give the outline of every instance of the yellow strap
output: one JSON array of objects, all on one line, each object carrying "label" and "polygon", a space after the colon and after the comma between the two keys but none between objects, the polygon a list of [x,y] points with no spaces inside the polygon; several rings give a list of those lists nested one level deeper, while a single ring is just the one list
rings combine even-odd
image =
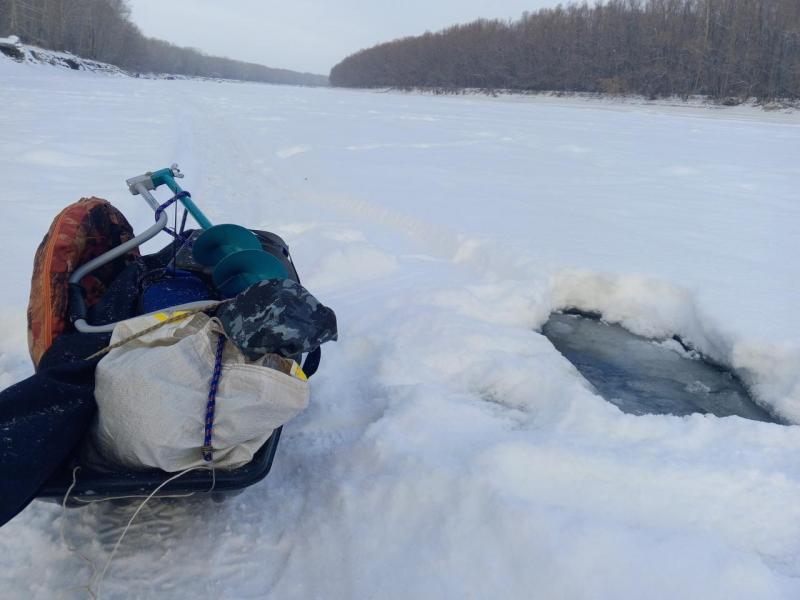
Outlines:
[{"label": "yellow strap", "polygon": [[309,379],[304,372],[299,364],[294,360],[291,370],[289,374],[303,381],[307,381]]},{"label": "yellow strap", "polygon": [[159,322],[126,338],[106,347],[86,358],[85,360],[90,360],[104,355],[116,348],[120,347],[129,342],[139,338],[160,328],[165,325],[184,319],[192,315],[202,312],[219,304],[214,304],[193,309],[177,311],[169,317],[166,313],[157,313],[153,315]]}]

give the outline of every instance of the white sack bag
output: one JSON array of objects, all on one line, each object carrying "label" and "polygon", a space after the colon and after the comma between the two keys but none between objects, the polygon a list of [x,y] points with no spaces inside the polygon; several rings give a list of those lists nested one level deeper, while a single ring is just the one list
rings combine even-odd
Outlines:
[{"label": "white sack bag", "polygon": [[[98,410],[92,431],[93,447],[106,460],[131,469],[156,468],[172,473],[204,465],[201,449],[204,441],[204,427],[210,382],[213,374],[218,336],[223,330],[217,321],[201,312],[181,320],[170,323],[110,351],[97,365],[95,391]],[[226,342],[217,394],[212,443],[214,468],[232,469],[247,464],[276,428],[286,423],[307,407],[309,399],[308,382],[248,360],[232,343]],[[137,317],[118,324],[112,333],[111,344],[132,336],[168,317],[169,313]]]}]

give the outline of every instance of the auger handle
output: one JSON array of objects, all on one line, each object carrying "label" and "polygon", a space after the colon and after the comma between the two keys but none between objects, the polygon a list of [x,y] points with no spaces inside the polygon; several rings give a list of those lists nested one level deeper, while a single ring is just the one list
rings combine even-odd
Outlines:
[{"label": "auger handle", "polygon": [[[150,192],[156,189],[162,185],[166,185],[176,195],[183,191],[177,183],[175,179],[184,177],[176,163],[170,167],[138,176],[125,180],[132,195],[141,195],[154,211],[158,210],[160,204]],[[180,197],[180,201],[203,229],[209,229],[213,225],[189,196]]]},{"label": "auger handle", "polygon": [[[178,168],[177,164],[173,164],[170,168],[162,169],[151,174],[151,180],[155,189],[162,185],[167,185],[173,193],[177,195],[183,191],[175,180],[176,177],[181,178],[183,175]],[[213,225],[189,196],[182,196],[179,200],[189,212],[196,221],[204,230],[210,229]]]},{"label": "auger handle", "polygon": [[[154,237],[167,226],[168,216],[162,212],[155,223],[139,235],[80,266],[69,277],[68,314],[78,332],[90,333],[111,332],[116,323],[93,326],[86,320],[88,312],[80,283],[81,279],[91,272],[138,247]],[[126,182],[132,195],[141,195],[153,210],[157,211],[161,203],[149,192],[164,183],[176,194],[181,191],[174,178],[183,177],[177,165],[173,164],[170,168],[130,178]],[[185,206],[204,228],[211,226],[210,222],[192,202],[190,198],[186,198],[193,207]]]}]

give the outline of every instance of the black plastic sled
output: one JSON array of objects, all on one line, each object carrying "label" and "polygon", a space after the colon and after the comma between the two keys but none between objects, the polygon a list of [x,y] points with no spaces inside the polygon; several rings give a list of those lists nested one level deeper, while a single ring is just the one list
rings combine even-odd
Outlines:
[{"label": "black plastic sled", "polygon": [[[62,502],[75,477],[75,483],[69,494],[68,505],[76,507],[95,500],[148,495],[174,474],[155,469],[138,471],[97,471],[82,465],[80,447],[56,471],[39,490],[37,499]],[[80,296],[70,296],[70,312],[74,315],[85,315],[88,322],[98,325],[116,322],[148,311],[143,309],[142,304],[147,294],[146,279],[170,269],[192,269],[192,265],[182,264],[182,256],[190,263],[191,252],[183,242],[176,241],[154,254],[145,256],[119,274],[98,304],[87,310],[85,306],[72,306],[81,302]],[[281,435],[281,428],[277,428],[257,452],[250,463],[234,470],[217,470],[212,477],[211,470],[199,470],[190,472],[164,486],[155,497],[189,495],[212,491],[214,499],[237,492],[264,479],[270,471]],[[59,337],[42,360],[59,363],[63,360],[74,360],[75,356],[87,356],[87,349],[99,349],[107,344],[110,334],[82,333],[72,332]],[[286,244],[279,236],[268,232],[253,230],[265,251],[278,258],[285,267],[291,279],[300,282]],[[316,371],[320,356],[318,349],[306,356],[303,366],[308,377]]]},{"label": "black plastic sled", "polygon": [[[213,482],[210,472],[201,470],[190,472],[162,487],[157,496],[180,496],[211,491],[215,499],[232,494],[264,479],[270,472],[282,429],[278,428],[258,451],[250,463],[234,470],[216,470]],[[67,505],[71,507],[83,506],[89,501],[112,498],[143,497],[148,495],[172,475],[161,470],[102,472],[81,468],[76,474],[75,485],[70,492]],[[81,465],[76,457],[65,463],[47,482],[39,492],[38,499],[62,502],[72,482],[74,468]]]}]

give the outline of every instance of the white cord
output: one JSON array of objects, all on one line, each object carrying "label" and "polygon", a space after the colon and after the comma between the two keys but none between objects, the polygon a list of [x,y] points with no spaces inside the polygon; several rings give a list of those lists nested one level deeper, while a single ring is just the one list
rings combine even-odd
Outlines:
[{"label": "white cord", "polygon": [[[72,500],[83,504],[93,504],[116,500],[120,500],[144,498],[149,496],[145,494],[133,495],[110,497],[106,497],[90,500],[78,497],[73,498]],[[159,499],[174,499],[187,498],[193,496],[199,492],[191,492],[184,494],[167,495],[167,494],[158,496]]]},{"label": "white cord", "polygon": [[[62,512],[60,526],[61,540],[69,550],[75,553],[88,564],[91,570],[89,585],[70,588],[63,592],[79,589],[86,590],[93,600],[100,600],[100,589],[106,574],[115,556],[122,541],[138,515],[150,499],[154,497],[164,486],[190,472],[197,470],[210,470],[212,475],[212,485],[205,493],[211,493],[216,487],[216,474],[213,462],[208,466],[192,467],[170,477],[161,483],[147,497],[140,495],[115,497],[93,500],[83,500],[78,498],[74,500],[89,504],[98,503],[118,499],[144,498],[132,515],[115,544],[102,570],[98,576],[95,562],[84,555],[67,541],[65,534],[66,507],[69,496],[77,482],[77,472],[81,466],[74,467],[72,482],[67,491],[62,502]],[[192,496],[195,492],[189,494],[165,496],[159,496],[159,498],[183,498]]]},{"label": "white cord", "polygon": [[65,534],[67,503],[70,494],[74,488],[77,482],[77,472],[81,466],[76,466],[72,472],[72,481],[62,501],[62,512],[60,520],[60,537],[63,544],[72,552],[80,557],[90,567],[90,573],[89,584],[82,586],[75,586],[63,591],[58,598],[63,598],[65,593],[76,590],[86,590],[92,599],[96,600],[96,596],[94,592],[91,588],[91,582],[96,574],[96,566],[95,562],[83,554],[78,549],[68,542]]},{"label": "white cord", "polygon": [[189,468],[169,478],[163,482],[157,487],[142,501],[133,514],[126,525],[114,546],[94,586],[96,596],[96,600],[100,600],[101,585],[121,543],[136,518],[149,500],[161,489],[169,483],[192,471],[210,469],[212,472],[212,487],[209,491],[213,490],[215,483],[215,476],[212,462],[212,467],[203,466]]}]

